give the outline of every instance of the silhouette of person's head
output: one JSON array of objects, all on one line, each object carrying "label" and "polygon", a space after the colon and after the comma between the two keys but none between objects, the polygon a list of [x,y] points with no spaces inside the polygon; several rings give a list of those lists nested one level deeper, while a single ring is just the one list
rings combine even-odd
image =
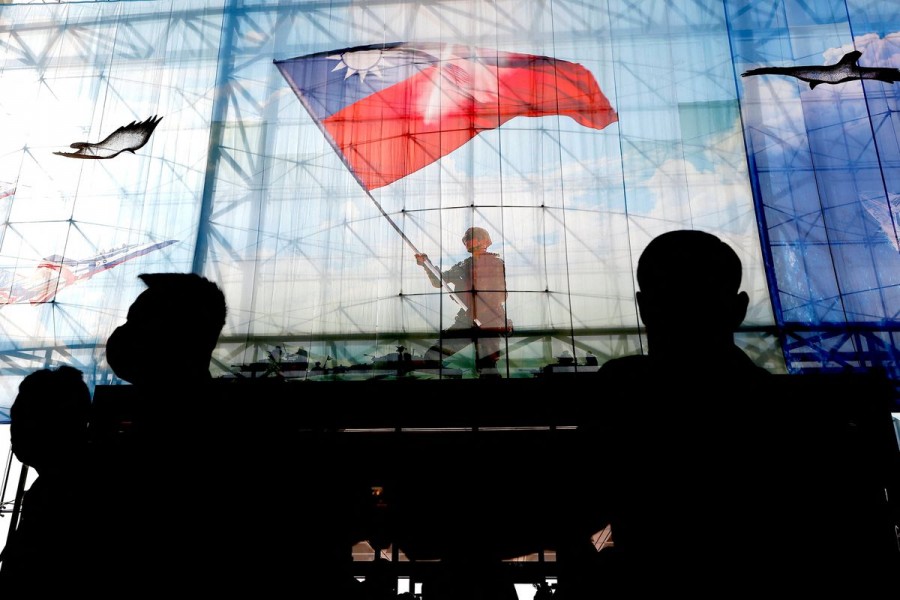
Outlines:
[{"label": "silhouette of person's head", "polygon": [[55,370],[44,369],[31,373],[20,383],[18,393],[11,409],[10,434],[12,451],[20,462],[33,468],[40,473],[54,468],[76,458],[87,443],[88,423],[91,400],[90,392],[82,377],[82,371],[68,366],[62,366]]},{"label": "silhouette of person's head", "polygon": [[194,273],[152,273],[138,276],[148,286],[130,306],[126,322],[113,332],[107,342],[107,361],[117,376],[136,385],[150,385],[172,379],[184,382],[204,381],[210,378],[209,368],[210,360],[225,322],[226,306],[224,294],[216,284]]},{"label": "silhouette of person's head", "polygon": [[[710,353],[732,347],[734,340],[734,333],[746,316],[749,298],[745,292],[739,291],[742,277],[742,263],[734,250],[716,236],[699,230],[677,230],[665,233],[653,239],[640,256],[637,269],[638,291],[636,295],[641,317],[646,329],[649,355],[680,360],[690,356],[694,350]],[[693,360],[704,360],[694,355]]]}]

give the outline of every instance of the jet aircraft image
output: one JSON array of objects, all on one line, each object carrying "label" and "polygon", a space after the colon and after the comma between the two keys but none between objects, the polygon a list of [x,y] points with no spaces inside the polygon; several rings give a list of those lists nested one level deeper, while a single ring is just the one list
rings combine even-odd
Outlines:
[{"label": "jet aircraft image", "polygon": [[53,300],[59,291],[80,281],[88,280],[99,273],[113,268],[125,262],[174,244],[179,240],[165,240],[167,241],[125,245],[82,259],[72,259],[57,255],[47,257],[39,261],[34,271],[24,275],[20,269],[5,269],[0,266],[0,305],[26,303],[37,304]]},{"label": "jet aircraft image", "polygon": [[742,73],[742,77],[771,74],[791,76],[809,83],[811,90],[821,83],[836,84],[854,80],[876,80],[892,84],[900,80],[900,69],[880,67],[860,67],[857,62],[863,53],[859,51],[851,51],[843,56],[839,62],[833,65],[825,66],[762,67],[749,70]]}]

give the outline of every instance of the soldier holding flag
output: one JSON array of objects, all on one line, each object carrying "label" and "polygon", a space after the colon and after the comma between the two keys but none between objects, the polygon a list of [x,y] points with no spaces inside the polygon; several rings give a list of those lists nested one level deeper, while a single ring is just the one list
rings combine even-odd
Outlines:
[{"label": "soldier holding flag", "polygon": [[[505,304],[507,297],[505,263],[498,254],[486,251],[492,242],[488,231],[480,227],[470,227],[464,234],[462,241],[471,256],[443,272],[440,278],[427,268],[426,272],[434,288],[450,284],[463,307],[459,311],[452,326],[442,334],[441,339],[426,352],[424,360],[441,360],[454,354],[472,343],[476,343],[476,368],[480,373],[486,369],[495,369],[500,353],[500,335],[506,334],[510,329]],[[417,265],[426,266],[427,254],[416,253]]]}]

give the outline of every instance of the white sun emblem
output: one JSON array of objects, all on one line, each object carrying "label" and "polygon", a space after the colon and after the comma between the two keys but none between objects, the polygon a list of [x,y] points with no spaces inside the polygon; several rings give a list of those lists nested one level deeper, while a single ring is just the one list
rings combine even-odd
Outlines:
[{"label": "white sun emblem", "polygon": [[370,75],[378,77],[384,77],[380,67],[387,66],[388,59],[401,57],[403,52],[377,50],[360,50],[328,56],[328,59],[341,61],[331,71],[337,71],[343,69],[347,69],[344,80],[355,74],[359,76],[361,82],[365,81],[366,76]]}]

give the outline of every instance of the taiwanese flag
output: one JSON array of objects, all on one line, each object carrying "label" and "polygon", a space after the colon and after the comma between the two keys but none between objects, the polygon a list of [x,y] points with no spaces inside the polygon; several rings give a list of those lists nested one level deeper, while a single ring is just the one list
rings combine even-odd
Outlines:
[{"label": "taiwanese flag", "polygon": [[428,165],[456,149],[481,132],[496,128],[517,116],[567,115],[583,126],[600,130],[617,120],[617,115],[590,72],[579,64],[548,57],[437,43],[392,43],[329,51],[274,62],[365,190],[383,187]]}]

